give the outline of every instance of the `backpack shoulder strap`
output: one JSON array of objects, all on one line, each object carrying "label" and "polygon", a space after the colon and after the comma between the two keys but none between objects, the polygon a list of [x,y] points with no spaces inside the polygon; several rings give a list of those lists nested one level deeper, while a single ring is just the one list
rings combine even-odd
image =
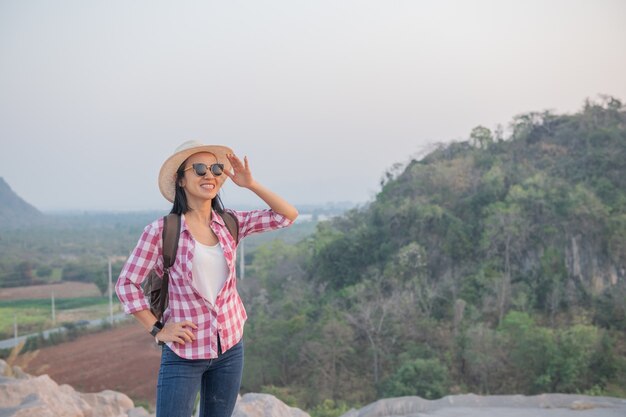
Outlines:
[{"label": "backpack shoulder strap", "polygon": [[236,243],[239,243],[239,223],[235,215],[228,211],[224,210],[224,211],[221,215],[229,232],[234,239]]},{"label": "backpack shoulder strap", "polygon": [[164,224],[162,236],[164,268],[170,268],[175,262],[179,238],[180,238],[181,220],[181,216],[177,214],[170,214],[163,217],[164,221]]}]

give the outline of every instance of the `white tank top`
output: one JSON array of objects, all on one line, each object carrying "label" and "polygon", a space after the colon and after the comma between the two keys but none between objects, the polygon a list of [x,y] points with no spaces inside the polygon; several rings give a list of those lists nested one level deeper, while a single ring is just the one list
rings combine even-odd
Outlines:
[{"label": "white tank top", "polygon": [[208,246],[195,241],[194,255],[192,269],[192,282],[197,291],[208,301],[214,305],[218,294],[227,279],[229,271],[224,255],[223,251],[219,243],[213,246]]}]

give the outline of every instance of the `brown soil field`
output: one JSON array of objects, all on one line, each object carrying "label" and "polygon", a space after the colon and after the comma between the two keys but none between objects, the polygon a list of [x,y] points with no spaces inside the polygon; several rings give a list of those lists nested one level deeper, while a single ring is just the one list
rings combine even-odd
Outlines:
[{"label": "brown soil field", "polygon": [[48,374],[53,380],[60,384],[68,384],[80,392],[98,392],[108,389],[124,393],[136,402],[147,403],[154,409],[156,397],[156,388],[160,357],[160,349],[155,343],[153,338],[134,321],[110,330],[83,336],[74,341],[41,349],[36,352],[28,352],[18,358],[15,363],[28,373],[34,375]]},{"label": "brown soil field", "polygon": [[97,286],[93,283],[71,282],[62,282],[58,283],[10,288],[0,288],[0,300],[33,299],[50,298],[53,291],[55,298],[71,298],[84,297],[101,296],[100,292]]}]

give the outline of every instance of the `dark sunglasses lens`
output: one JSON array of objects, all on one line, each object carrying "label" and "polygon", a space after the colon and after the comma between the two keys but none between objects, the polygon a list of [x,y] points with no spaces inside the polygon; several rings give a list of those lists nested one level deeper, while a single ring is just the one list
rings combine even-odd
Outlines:
[{"label": "dark sunglasses lens", "polygon": [[207,165],[202,163],[196,163],[192,165],[192,166],[197,176],[202,176],[206,175],[207,169]]},{"label": "dark sunglasses lens", "polygon": [[211,168],[211,171],[214,176],[219,176],[223,173],[224,167],[224,165],[222,164],[212,164],[210,168]]}]

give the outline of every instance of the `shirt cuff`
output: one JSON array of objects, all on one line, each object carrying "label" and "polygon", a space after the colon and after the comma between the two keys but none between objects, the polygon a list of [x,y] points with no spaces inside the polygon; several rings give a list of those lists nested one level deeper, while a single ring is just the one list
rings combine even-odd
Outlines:
[{"label": "shirt cuff", "polygon": [[278,224],[281,227],[286,227],[291,225],[294,221],[289,219],[286,217],[278,213],[274,212],[273,213],[274,219]]},{"label": "shirt cuff", "polygon": [[129,303],[125,303],[124,306],[124,310],[126,314],[133,314],[139,311],[151,309],[148,303],[145,299],[140,299]]}]

